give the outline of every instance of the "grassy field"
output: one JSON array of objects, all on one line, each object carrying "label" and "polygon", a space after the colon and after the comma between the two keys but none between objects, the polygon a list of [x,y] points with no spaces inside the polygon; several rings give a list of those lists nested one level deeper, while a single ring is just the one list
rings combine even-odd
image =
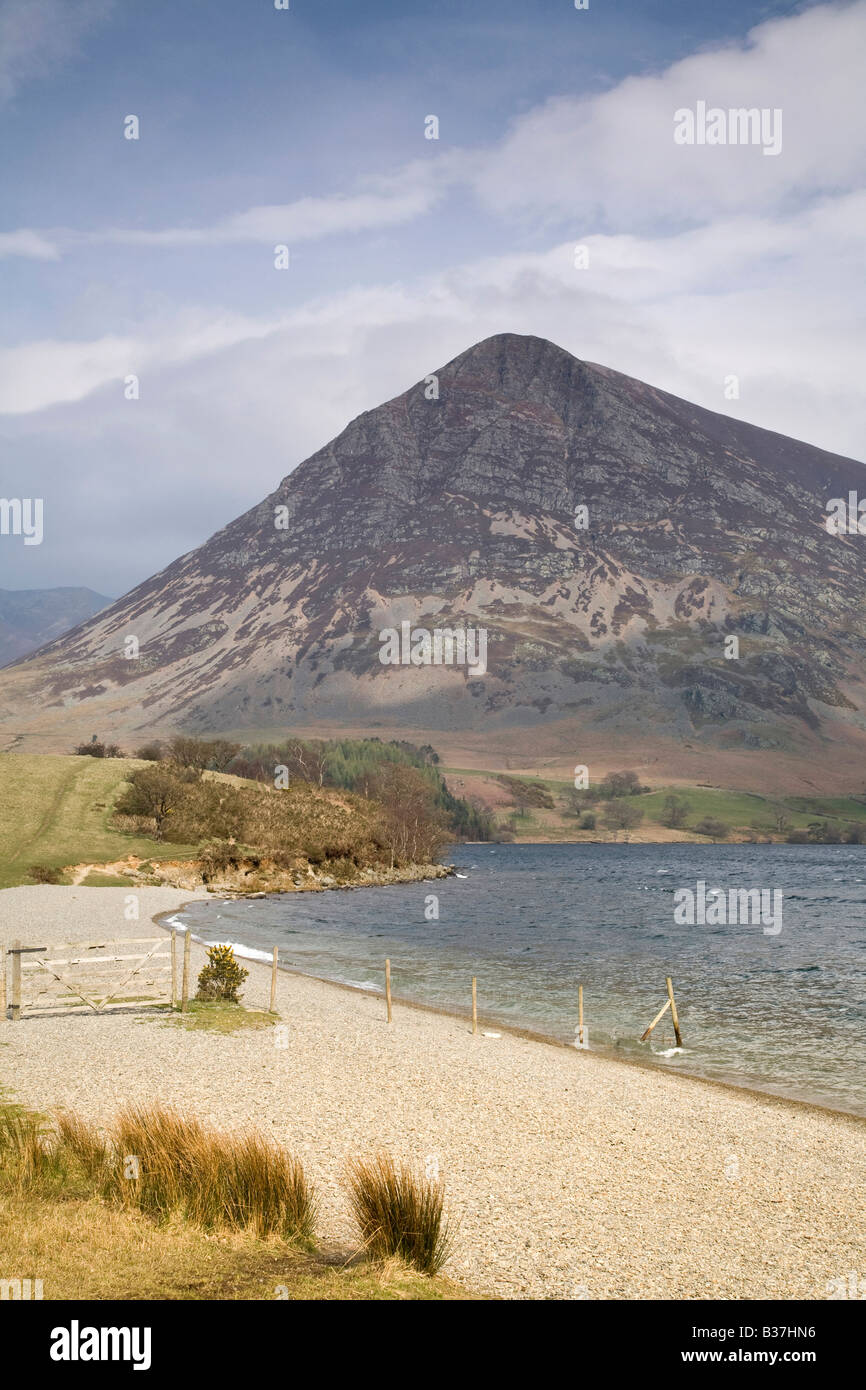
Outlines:
[{"label": "grassy field", "polygon": [[112,806],[130,769],[144,765],[132,759],[100,759],[78,756],[25,755],[1,754],[0,759],[0,889],[29,882],[29,867],[38,864],[54,868],[87,861],[104,864],[133,853],[154,860],[189,856],[195,849],[191,846],[161,844],[149,838],[121,833],[108,824]]},{"label": "grassy field", "polygon": [[[683,838],[685,834],[702,840],[690,829],[706,817],[722,821],[733,838],[753,828],[756,833],[782,840],[790,830],[806,829],[811,822],[826,820],[843,832],[866,825],[866,798],[836,797],[769,797],[722,788],[677,785],[657,787],[650,791],[627,799],[645,813],[643,823],[631,838],[638,840]],[[569,782],[509,772],[508,781],[543,788],[556,802],[553,810],[530,807],[514,821],[515,840],[571,841],[598,838],[606,833],[602,830],[584,832],[578,829],[578,817],[570,812],[567,799],[571,786]],[[684,831],[673,837],[663,823],[664,802],[672,794],[686,802],[688,809]],[[461,794],[472,796],[473,779],[497,779],[500,774],[472,769],[446,767],[442,769],[446,776],[462,778]]]}]

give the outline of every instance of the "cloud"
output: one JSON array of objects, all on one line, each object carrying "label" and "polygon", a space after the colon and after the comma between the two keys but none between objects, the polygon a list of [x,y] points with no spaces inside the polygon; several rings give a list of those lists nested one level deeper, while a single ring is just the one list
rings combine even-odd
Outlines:
[{"label": "cloud", "polygon": [[0,0],[0,101],[9,101],[26,82],[49,76],[80,53],[83,38],[89,30],[106,19],[113,8],[113,0]]},{"label": "cloud", "polygon": [[[621,226],[644,230],[659,223],[703,221],[740,211],[791,210],[805,199],[862,186],[866,172],[866,137],[860,65],[851,56],[866,49],[866,2],[818,6],[796,16],[769,21],[752,30],[745,40],[693,55],[654,75],[630,76],[605,93],[582,98],[560,97],[518,119],[507,138],[476,168],[475,189],[484,206],[495,213],[553,222],[572,221],[577,232]],[[757,107],[782,110],[782,151],[778,157],[766,158],[758,145],[686,146],[673,143],[674,112],[702,101],[724,109]]]},{"label": "cloud", "polygon": [[0,233],[0,258],[17,256],[45,260],[58,260],[60,255],[59,249],[42,234],[28,229],[21,229],[14,232]]},{"label": "cloud", "polygon": [[412,164],[393,179],[377,181],[379,187],[355,193],[325,197],[306,197],[284,204],[256,206],[203,227],[172,227],[159,230],[116,229],[84,235],[82,239],[148,246],[178,247],[253,242],[290,244],[337,234],[350,234],[402,224],[430,211],[439,200],[446,181],[431,165]]}]

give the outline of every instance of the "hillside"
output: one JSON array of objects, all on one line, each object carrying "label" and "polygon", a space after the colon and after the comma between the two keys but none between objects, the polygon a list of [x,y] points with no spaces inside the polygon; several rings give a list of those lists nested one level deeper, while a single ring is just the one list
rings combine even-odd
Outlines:
[{"label": "hillside", "polygon": [[[866,617],[860,536],[827,533],[827,501],[865,487],[864,465],[703,409],[533,338],[501,335],[478,344],[436,372],[436,391],[423,383],[359,418],[248,512],[70,635],[0,675],[0,746],[22,750],[65,747],[94,728],[115,738],[175,730],[228,731],[264,741],[280,732],[374,733],[431,742],[458,765],[592,764],[593,775],[615,766],[649,765],[656,785],[677,781],[809,795],[860,791],[866,738]],[[383,664],[381,634],[406,622],[412,630],[470,626],[487,634],[486,666],[473,676],[464,664]],[[127,660],[123,646],[132,633],[139,655]]]},{"label": "hillside", "polygon": [[65,587],[41,590],[0,590],[0,667],[17,660],[72,629],[109,605],[113,600],[90,589]]}]

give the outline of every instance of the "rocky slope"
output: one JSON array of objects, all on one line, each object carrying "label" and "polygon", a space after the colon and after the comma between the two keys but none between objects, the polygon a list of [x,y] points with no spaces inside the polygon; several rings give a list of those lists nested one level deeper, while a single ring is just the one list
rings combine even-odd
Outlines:
[{"label": "rocky slope", "polygon": [[[771,758],[814,787],[853,780],[866,739],[864,537],[828,533],[826,503],[866,487],[864,465],[702,409],[535,338],[502,335],[481,342],[406,393],[353,421],[342,434],[295,470],[260,504],[72,633],[0,676],[0,732],[8,748],[23,739],[57,743],[71,728],[129,736],[181,726],[189,731],[365,728],[428,734],[441,743],[461,731],[491,750],[537,748],[584,763],[602,745],[632,760],[652,746],[659,774],[669,773],[684,747],[698,752],[700,769],[721,781],[726,757],[756,768]],[[428,629],[467,625],[487,630],[487,671],[482,675],[448,665],[382,665],[380,632],[404,621]],[[141,655],[126,660],[123,642],[134,635]],[[739,656],[725,656],[730,637],[738,638]]]}]

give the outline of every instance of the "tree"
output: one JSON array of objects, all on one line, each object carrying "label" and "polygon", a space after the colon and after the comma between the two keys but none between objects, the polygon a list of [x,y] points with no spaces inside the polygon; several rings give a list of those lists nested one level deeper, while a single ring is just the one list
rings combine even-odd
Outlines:
[{"label": "tree", "polygon": [[436,807],[431,784],[417,769],[402,763],[385,761],[371,780],[371,794],[381,807],[381,824],[385,842],[390,851],[391,867],[400,862],[432,862],[448,840],[445,815]]},{"label": "tree", "polygon": [[206,740],[179,735],[172,738],[169,743],[169,757],[177,766],[201,772],[207,769],[224,771],[240,751],[240,745],[221,738]]},{"label": "tree", "polygon": [[184,782],[171,768],[160,762],[137,770],[130,777],[128,787],[123,791],[115,804],[115,811],[123,815],[152,819],[155,824],[155,839],[162,839],[166,821],[182,802],[188,783]]},{"label": "tree", "polygon": [[637,827],[644,819],[644,813],[641,808],[625,803],[615,801],[608,804],[604,809],[603,824],[605,828],[611,830],[616,840],[620,829],[623,833],[627,844],[631,831]]},{"label": "tree", "polygon": [[689,804],[685,799],[674,794],[670,794],[665,799],[663,804],[662,823],[670,828],[680,828],[684,825],[689,809]]},{"label": "tree", "polygon": [[609,773],[598,788],[598,795],[605,799],[636,795],[648,789],[641,785],[637,773],[633,771],[624,771],[616,773]]}]

